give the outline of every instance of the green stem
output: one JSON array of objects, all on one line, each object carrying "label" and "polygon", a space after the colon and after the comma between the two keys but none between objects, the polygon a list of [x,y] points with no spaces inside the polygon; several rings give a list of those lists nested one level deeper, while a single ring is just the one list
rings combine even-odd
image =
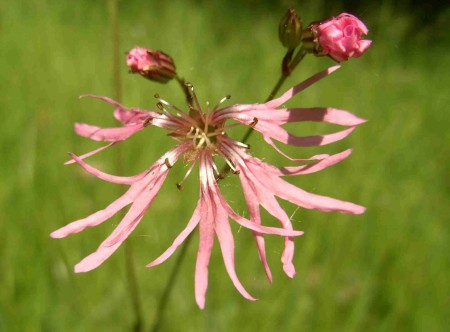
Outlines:
[{"label": "green stem", "polygon": [[182,90],[185,95],[186,100],[188,104],[192,106],[193,98],[190,91],[189,92],[189,88],[187,87],[185,79],[180,77],[177,74],[176,79],[180,86]]},{"label": "green stem", "polygon": [[158,304],[156,313],[152,328],[151,327],[151,332],[156,332],[160,331],[163,317],[170,295],[177,278],[180,267],[181,266],[187,251],[190,242],[193,237],[191,233],[187,238],[182,246],[181,250],[178,256],[170,276],[163,293]]},{"label": "green stem", "polygon": [[[290,58],[292,55],[292,50],[289,50],[285,57],[283,61],[283,66],[281,75],[274,87],[265,101],[267,102],[273,99],[283,85],[285,81],[294,70],[304,57],[308,53],[301,47],[292,61],[288,64],[284,63],[286,58]],[[249,127],[244,135],[241,140],[242,143],[246,143],[254,131],[254,128]],[[230,167],[227,163],[223,168],[221,173],[224,175],[230,171]]]},{"label": "green stem", "polygon": [[[114,99],[121,103],[122,97],[121,74],[120,66],[121,60],[119,38],[118,9],[118,0],[108,0],[108,11],[110,19],[111,40],[112,46],[113,75]],[[133,331],[139,332],[143,330],[142,306],[139,294],[139,287],[136,275],[132,243],[129,241],[124,242],[125,252],[125,260],[126,272],[129,288],[129,292],[135,315],[135,321],[133,327]],[[119,174],[123,173],[124,166],[123,159],[123,151],[120,145],[117,145],[116,162],[116,167]]]}]

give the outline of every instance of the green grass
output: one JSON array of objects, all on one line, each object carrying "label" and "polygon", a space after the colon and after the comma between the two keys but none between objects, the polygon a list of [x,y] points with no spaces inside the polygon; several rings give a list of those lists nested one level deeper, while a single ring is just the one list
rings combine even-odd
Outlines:
[{"label": "green grass", "polygon": [[[348,139],[333,146],[309,149],[285,149],[293,155],[308,156],[353,147],[355,152],[348,160],[321,173],[289,180],[307,190],[363,204],[369,209],[365,215],[351,216],[302,210],[283,202],[296,227],[306,232],[297,242],[295,263],[299,274],[292,280],[283,275],[279,260],[283,241],[274,237],[267,237],[268,256],[274,275],[274,284],[267,284],[250,232],[235,227],[237,273],[250,292],[261,300],[251,303],[240,297],[228,278],[217,247],[212,254],[206,309],[200,312],[194,302],[193,283],[197,234],[179,273],[163,324],[164,330],[207,331],[299,331],[443,331],[448,324],[448,278],[449,152],[448,94],[450,61],[445,43],[425,47],[404,34],[409,17],[391,13],[388,7],[364,17],[373,32],[374,45],[363,58],[346,62],[341,70],[296,97],[290,104],[305,106],[332,106],[347,109],[369,120]],[[118,188],[87,175],[75,166],[63,166],[67,151],[82,153],[100,145],[74,135],[71,127],[75,121],[112,126],[111,108],[97,101],[76,99],[81,93],[112,95],[111,45],[106,3],[99,1],[64,2],[37,0],[24,3],[11,1],[0,4],[0,113],[0,168],[0,331],[124,331],[132,325],[133,314],[127,288],[123,247],[97,270],[76,276],[71,269],[82,258],[94,250],[120,220],[120,215],[101,226],[62,240],[51,240],[47,234],[58,227],[102,208],[120,194]],[[125,52],[136,44],[162,50],[174,56],[179,72],[194,84],[200,99],[214,103],[228,93],[236,103],[263,101],[276,80],[283,51],[277,40],[277,25],[284,8],[207,2],[180,1],[172,5],[131,1],[120,4],[121,51]],[[174,184],[184,175],[184,166],[177,166],[143,221],[130,238],[134,248],[146,327],[152,322],[160,297],[176,258],[150,270],[143,266],[160,254],[186,224],[196,203],[197,189],[195,175],[187,181],[185,191],[179,193]],[[174,143],[159,130],[151,128],[123,144],[127,175],[145,169]],[[123,65],[124,104],[153,109],[155,92],[179,106],[184,99],[175,83],[160,86],[127,74]],[[308,58],[285,84],[285,88],[332,64],[329,59]],[[279,165],[287,164],[255,135],[251,140],[255,154]],[[90,159],[93,164],[106,171],[114,172],[115,149]],[[223,189],[239,212],[245,210],[237,195],[238,182],[232,178],[224,182]],[[333,130],[332,126],[306,125],[292,129],[299,133]],[[318,19],[311,4],[303,6],[305,22]],[[267,213],[264,219],[267,225],[277,225]]]}]

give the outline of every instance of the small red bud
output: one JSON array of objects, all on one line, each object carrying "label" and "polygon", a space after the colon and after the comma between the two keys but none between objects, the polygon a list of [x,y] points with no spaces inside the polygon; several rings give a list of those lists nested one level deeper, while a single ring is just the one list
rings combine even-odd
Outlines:
[{"label": "small red bud", "polygon": [[137,73],[146,78],[161,83],[165,83],[176,76],[176,67],[171,57],[163,52],[159,51],[155,51],[140,47],[135,47],[127,54],[127,65],[133,73]]}]

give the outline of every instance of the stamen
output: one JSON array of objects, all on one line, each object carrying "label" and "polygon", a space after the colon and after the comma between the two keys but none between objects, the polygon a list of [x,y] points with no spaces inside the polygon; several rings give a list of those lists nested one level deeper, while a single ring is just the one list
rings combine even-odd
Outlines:
[{"label": "stamen", "polygon": [[192,134],[195,129],[196,128],[192,126],[191,125],[190,130],[186,135],[188,136]]},{"label": "stamen", "polygon": [[227,126],[221,127],[220,127],[216,129],[217,134],[223,134],[225,130],[230,129],[228,128],[232,128],[234,127],[244,125],[241,123],[235,123]]},{"label": "stamen", "polygon": [[235,142],[237,145],[246,149],[249,149],[250,147],[250,145],[242,143],[243,142]]},{"label": "stamen", "polygon": [[160,98],[159,94],[155,94],[154,96],[159,102],[157,105],[157,107],[162,110],[164,110],[167,114],[171,114],[170,113],[167,109],[163,108],[161,109],[158,105],[159,104],[167,106],[173,109],[177,115],[181,117],[188,122],[192,124],[193,122],[191,118],[184,112],[180,109],[174,105],[165,100]]},{"label": "stamen", "polygon": [[231,95],[227,95],[219,101],[215,106],[213,110],[213,111],[217,110],[220,105],[227,100],[229,100],[231,97]]},{"label": "stamen", "polygon": [[168,158],[166,158],[164,162],[167,168],[170,169],[173,167],[172,163],[171,165]]},{"label": "stamen", "polygon": [[219,173],[219,174],[215,176],[215,178],[216,182],[217,182],[224,179],[225,177],[225,175],[221,173]]},{"label": "stamen", "polygon": [[174,105],[170,103],[165,100],[158,98],[161,103],[174,109],[177,113],[181,113],[186,114],[183,111]]},{"label": "stamen", "polygon": [[194,101],[197,108],[197,110],[202,118],[203,120],[204,118],[204,116],[200,105],[197,97],[195,93],[194,88],[192,84],[187,82],[186,85],[191,91],[192,96]]},{"label": "stamen", "polygon": [[182,180],[180,182],[176,183],[176,185],[179,190],[183,190],[185,188],[182,185],[187,178],[189,176],[195,165],[195,161],[194,163],[192,163]]},{"label": "stamen", "polygon": [[230,168],[232,173],[235,174],[239,174],[240,172],[240,171],[236,169],[236,168],[233,164],[228,158],[224,158],[226,162]]},{"label": "stamen", "polygon": [[258,120],[255,116],[253,119],[253,121],[248,125],[253,128],[254,127],[255,127],[258,122]]},{"label": "stamen", "polygon": [[153,117],[149,116],[149,117],[145,119],[143,123],[143,127],[145,127],[149,126],[153,119]]},{"label": "stamen", "polygon": [[215,178],[216,182],[225,178],[224,174],[220,173],[215,163],[213,163],[212,166],[215,174]]},{"label": "stamen", "polygon": [[214,171],[216,175],[219,175],[220,173],[218,170],[218,169],[215,163],[213,161],[212,166]]},{"label": "stamen", "polygon": [[159,101],[156,105],[157,108],[164,113],[170,116],[171,116],[170,112],[165,108],[164,107],[162,103],[160,102]]},{"label": "stamen", "polygon": [[199,128],[196,127],[195,129],[195,133],[193,137],[193,142],[195,146],[195,141],[196,141],[199,135],[199,130],[200,132]]},{"label": "stamen", "polygon": [[198,148],[202,146],[203,144],[204,142],[205,144],[205,138],[206,138],[203,134],[201,138],[199,141],[196,146],[196,148]]}]

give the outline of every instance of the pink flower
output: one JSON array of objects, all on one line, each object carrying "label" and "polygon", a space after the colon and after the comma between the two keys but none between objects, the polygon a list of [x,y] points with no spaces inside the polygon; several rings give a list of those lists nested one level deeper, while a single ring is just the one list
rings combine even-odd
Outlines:
[{"label": "pink flower", "polygon": [[311,23],[307,29],[312,33],[315,45],[315,53],[320,56],[327,55],[338,62],[346,61],[351,57],[359,57],[368,49],[372,41],[362,39],[362,35],[367,35],[368,30],[364,23],[356,17],[350,14],[343,13],[338,16],[319,23]]},{"label": "pink flower", "polygon": [[[276,196],[302,207],[328,212],[359,214],[364,212],[365,208],[356,204],[309,193],[285,181],[281,177],[314,173],[339,162],[351,153],[350,149],[334,155],[317,155],[307,159],[289,159],[302,165],[278,168],[248,154],[248,146],[227,136],[227,120],[234,120],[243,125],[250,126],[262,134],[266,142],[282,153],[272,140],[295,146],[312,146],[325,145],[342,139],[351,133],[355,127],[365,121],[346,111],[332,108],[287,108],[281,106],[296,94],[338,68],[334,67],[317,74],[286,92],[280,97],[263,104],[234,105],[229,107],[218,108],[225,98],[210,111],[204,113],[190,85],[195,104],[187,114],[160,98],[157,112],[125,107],[105,97],[90,96],[109,103],[116,107],[113,115],[125,126],[116,128],[101,128],[84,124],[76,124],[75,129],[78,134],[95,140],[108,141],[108,145],[81,156],[70,154],[72,159],[69,163],[76,162],[88,172],[101,179],[109,182],[128,185],[129,189],[120,197],[105,208],[85,218],[73,222],[50,234],[54,238],[62,238],[102,223],[131,203],[130,209],[117,227],[100,245],[96,251],[85,258],[75,266],[75,272],[85,272],[96,268],[111,256],[136,227],[155,198],[173,164],[182,156],[185,162],[190,163],[189,174],[195,164],[199,163],[200,197],[192,216],[186,227],[163,254],[146,266],[150,267],[160,264],[170,257],[195,228],[199,227],[199,243],[195,274],[195,298],[199,307],[204,309],[208,278],[208,266],[215,236],[218,240],[227,272],[238,291],[247,299],[254,300],[241,284],[235,272],[234,241],[229,222],[230,218],[253,233],[260,258],[268,278],[272,282],[271,272],[266,259],[264,237],[267,233],[285,237],[284,251],[281,258],[285,273],[292,278],[296,274],[293,263],[294,249],[294,237],[304,233],[294,230],[289,217],[278,203]],[[148,169],[138,175],[127,177],[109,175],[85,163],[83,159],[112,145],[151,125],[166,129],[179,143],[165,154]],[[215,158],[223,158],[230,167],[233,173],[239,176],[249,212],[249,219],[239,216],[225,200],[217,183],[222,176],[215,165]],[[349,127],[336,133],[316,136],[298,137],[285,130],[282,126],[287,122],[320,121]],[[262,226],[260,206],[264,208],[280,222],[280,228]]]},{"label": "pink flower", "polygon": [[170,56],[161,51],[155,51],[140,47],[133,48],[128,54],[126,62],[131,71],[139,74],[151,80],[156,81],[161,83],[165,83],[176,76],[176,70],[174,62]]}]

